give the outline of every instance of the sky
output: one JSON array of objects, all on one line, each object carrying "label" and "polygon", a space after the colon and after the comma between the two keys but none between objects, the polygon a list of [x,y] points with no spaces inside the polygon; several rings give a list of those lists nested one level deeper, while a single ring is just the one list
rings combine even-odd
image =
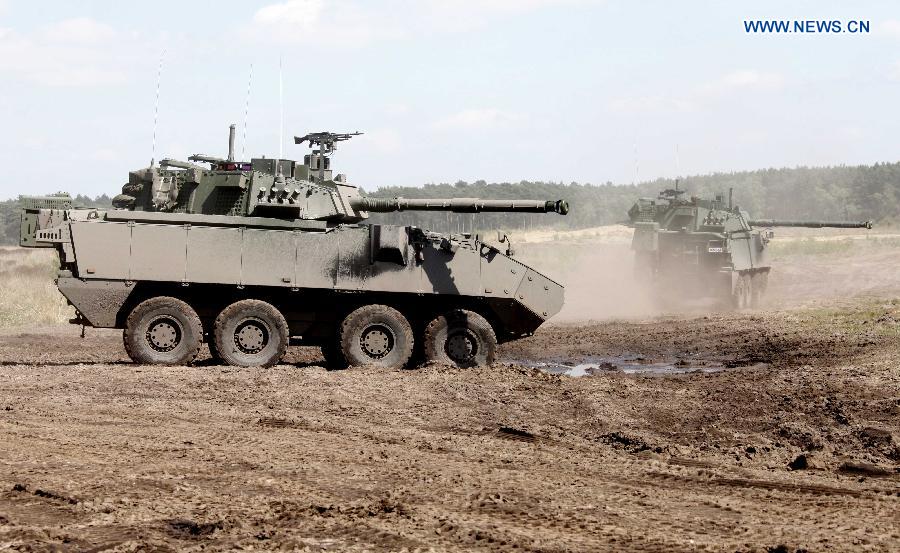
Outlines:
[{"label": "sky", "polygon": [[[590,183],[629,183],[657,178],[774,167],[858,164],[900,160],[900,10],[897,2],[642,2],[579,0],[473,0],[51,1],[0,0],[0,161],[4,170],[0,198],[63,191],[93,195],[118,193],[128,171],[149,165],[151,157],[184,159],[195,153],[225,156],[228,124],[237,124],[237,153],[247,159],[262,156],[301,159],[306,149],[293,145],[293,136],[323,130],[366,133],[339,147],[333,166],[365,189],[436,182],[537,180]],[[869,34],[747,34],[743,21],[751,19],[869,21]]]}]

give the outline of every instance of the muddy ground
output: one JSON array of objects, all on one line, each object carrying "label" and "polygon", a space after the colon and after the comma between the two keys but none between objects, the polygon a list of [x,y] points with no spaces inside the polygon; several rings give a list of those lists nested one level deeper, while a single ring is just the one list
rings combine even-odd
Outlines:
[{"label": "muddy ground", "polygon": [[[201,362],[192,367],[165,368],[130,365],[122,349],[120,333],[90,330],[84,341],[69,327],[11,331],[0,336],[0,549],[31,551],[409,550],[596,551],[898,551],[900,538],[900,300],[868,297],[732,315],[698,315],[548,326],[534,337],[502,347],[503,362],[475,371],[436,366],[400,371],[359,369],[327,372],[316,348],[293,348],[286,363],[271,369],[234,369]],[[568,363],[624,356],[689,365],[706,362],[727,367],[719,372],[670,375],[627,375],[609,368],[581,378],[551,375],[521,364],[542,361]]]}]

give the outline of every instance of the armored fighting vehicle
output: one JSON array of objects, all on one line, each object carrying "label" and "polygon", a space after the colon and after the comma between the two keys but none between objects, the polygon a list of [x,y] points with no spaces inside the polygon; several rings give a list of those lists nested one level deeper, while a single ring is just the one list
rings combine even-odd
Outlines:
[{"label": "armored fighting vehicle", "polygon": [[565,201],[368,198],[330,167],[335,145],[357,134],[313,133],[294,140],[313,149],[300,163],[289,159],[234,160],[234,128],[232,124],[227,158],[197,154],[184,161],[168,159],[131,173],[120,194],[113,199],[114,209],[73,209],[68,196],[28,198],[22,218],[21,246],[57,248],[60,260],[57,287],[77,311],[73,323],[94,327],[124,329],[124,346],[131,359],[139,363],[188,364],[206,341],[213,357],[235,366],[270,366],[280,361],[289,343],[320,345],[328,363],[335,367],[352,365],[405,366],[412,356],[465,367],[491,363],[497,343],[529,335],[563,306],[563,286],[512,258],[511,250],[502,251],[473,234],[442,234],[415,227],[365,224],[369,212],[435,210],[470,213],[487,212],[568,213]]},{"label": "armored fighting vehicle", "polygon": [[634,228],[632,247],[635,253],[635,276],[651,285],[658,299],[666,305],[675,300],[709,298],[736,309],[758,305],[766,290],[770,266],[767,247],[774,234],[771,227],[846,228],[871,228],[871,222],[791,221],[750,218],[747,212],[732,204],[731,193],[727,202],[720,194],[711,200],[695,197],[683,198],[684,190],[679,190],[676,182],[676,188],[662,191],[656,199],[640,198],[628,211],[630,223]]}]

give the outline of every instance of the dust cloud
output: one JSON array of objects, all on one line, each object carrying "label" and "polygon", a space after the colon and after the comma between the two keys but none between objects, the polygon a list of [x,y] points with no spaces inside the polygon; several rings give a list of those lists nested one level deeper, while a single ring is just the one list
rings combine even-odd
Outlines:
[{"label": "dust cloud", "polygon": [[[615,225],[567,232],[535,231],[513,236],[516,258],[564,285],[566,289],[564,309],[551,320],[560,324],[596,320],[645,318],[669,314],[701,314],[722,310],[722,305],[713,301],[689,300],[669,302],[664,306],[659,305],[655,294],[645,282],[635,278],[633,253],[630,247],[632,230],[623,226]],[[844,229],[782,229],[769,246],[770,273],[768,290],[760,308],[788,307],[860,296],[900,296],[900,236],[889,231],[848,231]]]},{"label": "dust cloud", "polygon": [[658,315],[659,311],[652,300],[650,290],[634,277],[633,254],[628,245],[604,243],[590,244],[555,243],[551,244],[528,244],[518,248],[516,258],[544,273],[566,287],[564,308],[553,320],[557,322],[571,322],[625,318],[637,318]]}]

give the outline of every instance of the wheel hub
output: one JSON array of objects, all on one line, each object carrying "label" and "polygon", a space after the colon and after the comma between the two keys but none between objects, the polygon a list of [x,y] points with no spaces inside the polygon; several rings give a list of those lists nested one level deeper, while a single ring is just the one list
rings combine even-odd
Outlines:
[{"label": "wheel hub", "polygon": [[268,343],[268,330],[260,321],[252,320],[242,322],[235,328],[234,337],[235,346],[242,352],[246,354],[253,354],[258,353],[264,349]]},{"label": "wheel hub", "polygon": [[176,348],[181,340],[181,327],[179,323],[173,319],[168,317],[162,317],[152,321],[148,326],[146,337],[148,343],[152,349],[161,352],[167,352]]},{"label": "wheel hub", "polygon": [[477,352],[477,342],[474,337],[468,332],[465,331],[456,333],[450,335],[447,340],[445,346],[447,355],[456,362],[466,362],[471,360]]},{"label": "wheel hub", "polygon": [[365,329],[360,338],[360,345],[363,352],[369,357],[375,359],[380,359],[384,357],[392,351],[394,346],[394,340],[393,333],[386,326],[380,325],[374,325]]}]

